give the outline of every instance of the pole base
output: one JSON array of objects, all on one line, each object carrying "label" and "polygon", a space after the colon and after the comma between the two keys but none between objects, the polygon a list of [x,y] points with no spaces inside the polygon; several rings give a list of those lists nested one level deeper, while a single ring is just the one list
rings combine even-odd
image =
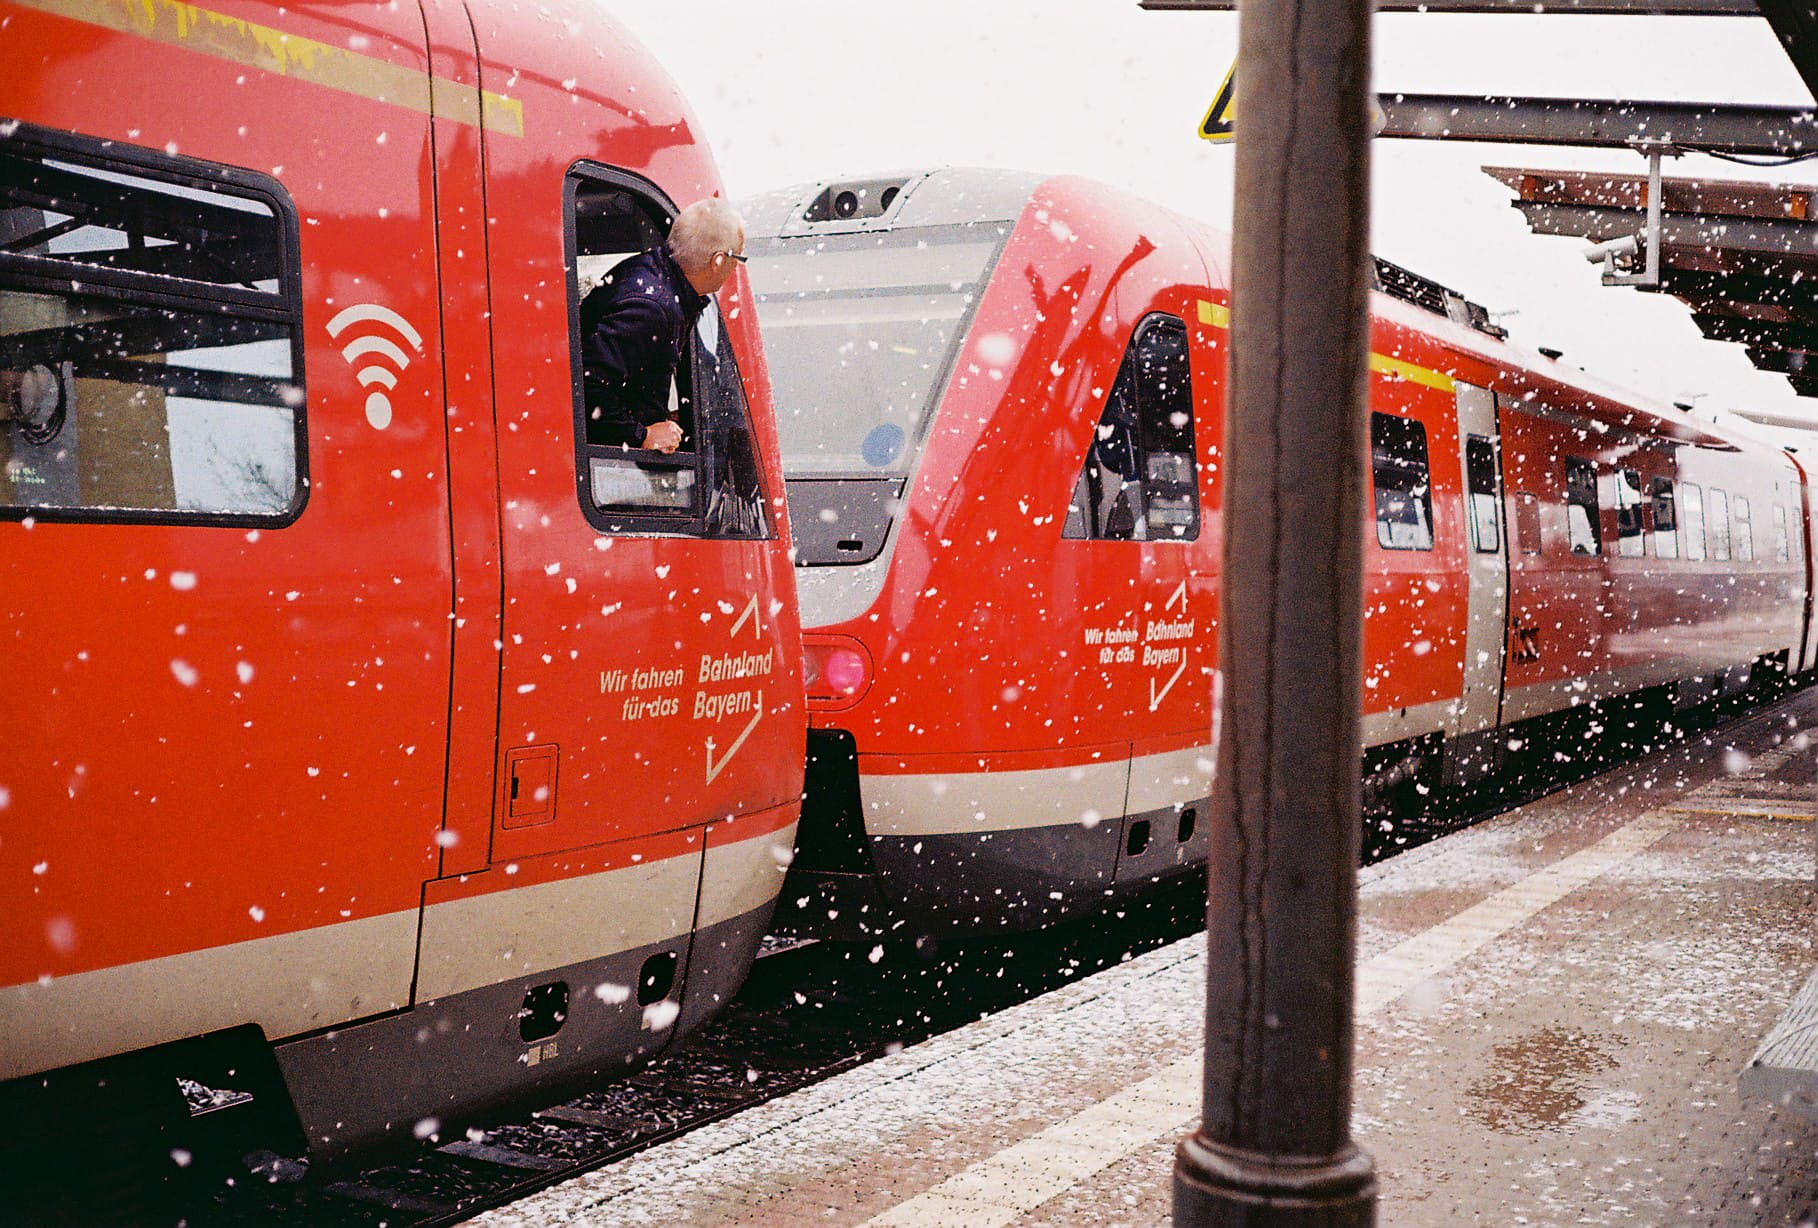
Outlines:
[{"label": "pole base", "polygon": [[1369,1228],[1375,1223],[1376,1185],[1374,1163],[1369,1155],[1349,1142],[1337,1155],[1321,1159],[1290,1160],[1224,1147],[1196,1133],[1183,1139],[1177,1148],[1173,1187],[1173,1223],[1179,1228]]}]

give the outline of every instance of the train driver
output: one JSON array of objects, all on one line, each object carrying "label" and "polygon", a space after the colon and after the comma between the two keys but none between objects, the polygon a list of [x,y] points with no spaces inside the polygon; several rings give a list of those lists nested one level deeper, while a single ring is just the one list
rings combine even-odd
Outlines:
[{"label": "train driver", "polygon": [[683,427],[669,417],[669,393],[691,333],[711,298],[729,279],[737,263],[744,263],[745,224],[737,211],[724,199],[712,196],[689,205],[676,216],[666,243],[622,262],[583,301],[580,310],[584,396],[588,413],[587,442],[598,445],[621,445],[674,453],[683,442]]}]

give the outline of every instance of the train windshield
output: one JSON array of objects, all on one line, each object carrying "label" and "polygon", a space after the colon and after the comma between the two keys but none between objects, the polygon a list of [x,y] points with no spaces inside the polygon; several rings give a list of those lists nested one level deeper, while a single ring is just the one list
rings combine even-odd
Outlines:
[{"label": "train windshield", "polygon": [[750,272],[771,373],[786,477],[901,477],[908,473],[920,434],[942,390],[953,353],[1009,226],[928,227],[873,233],[759,240],[750,246]]}]

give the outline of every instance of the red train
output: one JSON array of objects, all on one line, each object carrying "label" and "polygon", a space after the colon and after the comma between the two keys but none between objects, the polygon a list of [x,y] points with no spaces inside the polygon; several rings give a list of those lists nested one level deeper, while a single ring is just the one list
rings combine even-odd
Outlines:
[{"label": "red train", "polygon": [[767,373],[742,273],[703,320],[683,372],[690,447],[671,457],[589,446],[581,422],[576,303],[613,261],[658,243],[677,207],[721,189],[686,102],[645,51],[588,3],[555,0],[531,14],[492,0],[381,5],[0,0],[0,664],[14,708],[0,773],[0,1106],[43,1139],[121,1119],[135,1090],[167,1140],[291,1121],[319,1155],[435,1130],[530,1088],[566,1085],[656,1054],[724,1002],[744,978],[769,920],[799,810],[804,730],[795,599]]},{"label": "red train", "polygon": [[[1145,888],[1204,862],[1219,588],[1220,447],[1229,308],[1226,237],[1122,192],[1077,179],[944,170],[806,185],[748,203],[752,276],[775,384],[808,656],[809,786],[782,921],[798,931],[841,936],[1030,928]],[[1809,490],[1790,455],[1614,390],[1544,357],[1507,346],[1478,309],[1432,283],[1382,264],[1374,304],[1371,406],[1374,521],[1365,525],[1365,793],[1386,807],[1497,770],[1509,753],[1631,722],[1646,705],[1691,705],[1764,675],[1813,667]]]}]

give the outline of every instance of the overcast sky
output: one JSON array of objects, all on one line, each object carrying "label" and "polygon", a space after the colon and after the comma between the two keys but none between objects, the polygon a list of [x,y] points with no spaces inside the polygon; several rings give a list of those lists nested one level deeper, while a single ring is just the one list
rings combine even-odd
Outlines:
[{"label": "overcast sky", "polygon": [[[772,187],[871,170],[973,164],[1090,175],[1228,228],[1231,222],[1233,150],[1198,140],[1196,129],[1236,52],[1236,16],[1228,14],[1143,12],[1133,0],[928,0],[892,5],[830,0],[612,0],[607,5],[662,61],[695,106],[734,198]],[[1698,410],[1736,406],[1818,417],[1818,400],[1794,397],[1784,379],[1755,372],[1739,346],[1704,341],[1677,300],[1601,286],[1577,239],[1533,237],[1483,164],[1643,173],[1646,161],[1627,152],[1378,140],[1374,151],[1375,251],[1501,312],[1517,343],[1561,347],[1569,362],[1668,399],[1698,398]],[[1812,105],[1810,96],[1761,19],[1625,18],[1392,14],[1375,19],[1377,90]],[[1666,174],[1818,184],[1818,161],[1763,172],[1690,155],[1666,162]]]}]

